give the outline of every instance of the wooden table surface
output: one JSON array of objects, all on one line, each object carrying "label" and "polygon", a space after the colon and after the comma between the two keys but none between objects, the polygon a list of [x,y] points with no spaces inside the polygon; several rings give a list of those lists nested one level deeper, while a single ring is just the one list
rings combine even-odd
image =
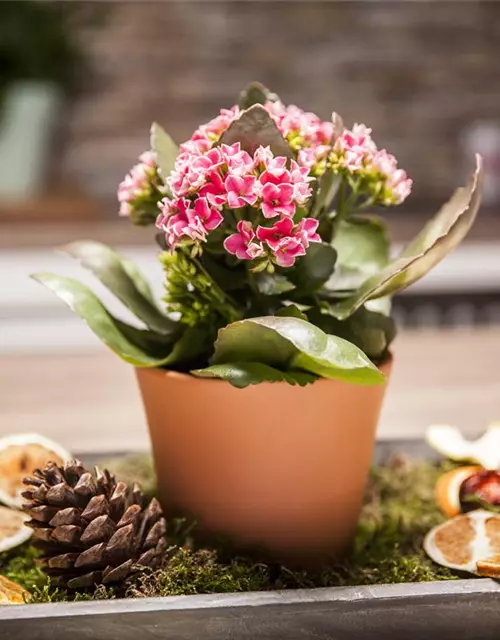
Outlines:
[{"label": "wooden table surface", "polygon": [[[140,450],[148,447],[148,436],[132,369],[104,348],[79,354],[20,356],[5,356],[0,358],[0,435],[22,432],[35,431],[56,439],[75,452]],[[404,331],[395,344],[395,366],[379,429],[379,438],[420,437],[429,423],[445,422],[458,425],[469,433],[479,433],[489,421],[500,420],[500,327],[495,328],[420,332]]]}]

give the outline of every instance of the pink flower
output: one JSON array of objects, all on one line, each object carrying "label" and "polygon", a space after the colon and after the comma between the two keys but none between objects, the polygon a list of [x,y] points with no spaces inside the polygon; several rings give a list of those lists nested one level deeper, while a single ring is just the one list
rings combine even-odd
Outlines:
[{"label": "pink flower", "polygon": [[255,164],[260,166],[264,168],[266,167],[268,162],[274,158],[273,154],[270,149],[270,146],[262,147],[264,146],[259,146],[255,151],[254,156]]},{"label": "pink flower", "polygon": [[333,150],[336,163],[338,166],[346,168],[349,172],[357,172],[372,164],[374,155],[377,151],[377,147],[371,137],[371,129],[362,124],[355,124],[351,130],[345,130],[335,143]]},{"label": "pink flower", "polygon": [[205,175],[206,183],[199,190],[199,195],[207,198],[210,204],[216,207],[219,207],[226,203],[227,199],[226,187],[220,175],[215,171]]},{"label": "pink flower", "polygon": [[153,197],[153,193],[158,192],[159,184],[157,179],[156,170],[155,154],[151,151],[145,151],[139,158],[140,162],[133,166],[130,171],[119,185],[117,192],[117,197],[120,204],[119,214],[123,216],[131,215],[136,205],[136,200],[139,198]]},{"label": "pink flower", "polygon": [[151,151],[153,150],[149,150],[144,152],[139,156],[139,158],[140,162],[145,166],[150,167],[148,168],[154,169],[156,166],[156,157],[155,152]]},{"label": "pink flower", "polygon": [[408,196],[410,194],[413,182],[407,175],[405,171],[400,169],[394,172],[394,173],[388,180],[386,184],[387,188],[392,192],[392,203],[399,204],[403,202]]},{"label": "pink flower", "polygon": [[294,188],[294,198],[297,204],[302,205],[311,197],[311,188],[308,184],[315,179],[309,175],[309,171],[307,167],[301,167],[296,161],[292,160],[291,163],[290,178]]},{"label": "pink flower", "polygon": [[287,162],[287,158],[280,156],[268,158],[265,164],[265,170],[262,176],[266,176],[266,179],[262,179],[263,183],[270,181],[276,183],[282,181],[290,181],[285,179],[284,179],[288,174],[286,166]]},{"label": "pink flower", "polygon": [[196,242],[204,241],[206,238],[206,231],[201,221],[191,208],[189,200],[181,198],[174,201],[166,198],[158,205],[161,212],[157,219],[156,226],[165,232],[165,237],[167,245],[173,250],[179,241],[186,238]]},{"label": "pink flower", "polygon": [[382,196],[382,204],[390,205],[402,203],[411,192],[412,184],[412,180],[408,178],[406,173],[403,169],[398,169],[396,158],[385,150],[380,150],[375,153],[372,163],[373,170],[380,174],[380,178],[385,181]]},{"label": "pink flower", "polygon": [[218,227],[223,221],[223,216],[217,209],[211,206],[207,198],[200,197],[196,199],[194,206],[194,211],[196,216],[201,222],[206,231],[211,231]]},{"label": "pink flower", "polygon": [[255,189],[256,185],[256,177],[250,175],[242,177],[232,175],[228,175],[225,181],[225,185],[227,192],[227,200],[228,206],[235,209],[243,207],[247,204],[252,205],[256,203],[258,196]]},{"label": "pink flower", "polygon": [[247,151],[242,151],[240,143],[238,142],[232,145],[222,145],[222,153],[227,164],[229,170],[232,175],[240,176],[253,171],[255,164],[254,160]]},{"label": "pink flower", "polygon": [[241,176],[248,173],[253,171],[254,167],[254,161],[250,155],[245,151],[241,151],[227,158],[227,162],[230,173],[234,176]]},{"label": "pink flower", "polygon": [[283,238],[291,236],[294,225],[293,221],[289,218],[286,217],[281,219],[271,227],[258,226],[257,231],[257,238],[262,241],[267,243],[267,244],[272,250],[276,250]]},{"label": "pink flower", "polygon": [[234,255],[241,260],[250,260],[265,255],[261,244],[254,241],[255,235],[251,223],[247,221],[240,221],[237,225],[237,233],[231,235],[224,240],[224,247],[228,253]]},{"label": "pink flower", "polygon": [[205,173],[216,171],[224,163],[224,158],[219,147],[214,147],[209,151],[198,157],[192,158],[190,164],[193,171]]},{"label": "pink flower", "polygon": [[293,230],[294,224],[290,218],[283,218],[269,228],[259,226],[257,230],[257,238],[266,243],[272,251],[274,260],[280,267],[289,267],[293,266],[297,257],[305,255],[306,251],[302,239],[301,235]]},{"label": "pink flower", "polygon": [[289,267],[293,266],[297,257],[305,255],[306,251],[299,238],[291,236],[282,239],[274,251],[274,258],[277,264],[282,267]]},{"label": "pink flower", "polygon": [[193,139],[205,139],[211,141],[212,143],[218,140],[222,133],[226,131],[235,118],[239,116],[239,109],[236,105],[229,109],[222,109],[217,117],[213,119],[206,124],[201,126],[193,135]]},{"label": "pink flower", "polygon": [[333,122],[324,122],[313,113],[304,111],[294,105],[290,105],[286,107],[281,102],[267,102],[264,106],[276,123],[281,133],[297,148],[301,149],[309,147],[315,147],[319,145],[330,145],[333,134]]},{"label": "pink flower", "polygon": [[231,145],[222,144],[221,146],[221,150],[223,155],[226,159],[230,157],[234,156],[240,153],[241,151],[241,146],[240,142],[237,142]]},{"label": "pink flower", "polygon": [[308,248],[310,242],[321,242],[321,238],[317,231],[319,221],[315,219],[311,218],[303,218],[299,223],[297,229],[297,234],[300,238],[302,243],[305,248]]},{"label": "pink flower", "polygon": [[294,189],[293,185],[288,183],[278,184],[278,185],[268,182],[262,187],[262,201],[261,206],[263,214],[267,218],[271,218],[279,215],[291,217],[294,215],[296,206],[293,201],[294,193]]},{"label": "pink flower", "polygon": [[165,198],[159,205],[161,212],[156,221],[156,226],[165,232],[167,245],[173,249],[179,241],[188,239],[195,243],[206,241],[208,232],[218,227],[223,221],[222,215],[214,208],[210,206],[206,198],[199,198],[194,202],[194,209],[187,198],[180,198],[176,200]]}]

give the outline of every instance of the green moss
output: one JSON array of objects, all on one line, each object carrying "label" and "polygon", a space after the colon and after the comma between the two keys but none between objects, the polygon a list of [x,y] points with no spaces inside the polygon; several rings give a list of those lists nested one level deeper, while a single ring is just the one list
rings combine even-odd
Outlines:
[{"label": "green moss", "polygon": [[[390,465],[373,468],[353,551],[348,560],[342,564],[315,572],[293,571],[285,567],[256,562],[248,558],[234,557],[226,561],[227,549],[197,549],[191,545],[188,531],[182,522],[173,522],[170,539],[178,544],[167,551],[162,568],[156,571],[144,571],[121,590],[99,587],[93,592],[70,594],[63,590],[50,587],[46,575],[35,565],[36,551],[29,543],[0,556],[0,572],[28,589],[34,602],[99,599],[119,597],[139,597],[205,593],[220,593],[280,589],[410,582],[456,579],[455,575],[447,569],[434,565],[425,555],[422,549],[423,538],[429,529],[444,519],[434,503],[433,488],[438,475],[447,469],[444,464],[438,467],[427,463],[409,463],[396,458]],[[154,474],[150,458],[145,456],[135,456],[131,459],[105,464],[125,481],[140,480],[147,491],[154,488]]]}]

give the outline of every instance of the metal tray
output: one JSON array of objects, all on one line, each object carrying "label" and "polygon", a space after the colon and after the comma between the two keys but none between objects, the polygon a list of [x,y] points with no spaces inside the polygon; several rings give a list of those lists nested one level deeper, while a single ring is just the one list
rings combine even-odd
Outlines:
[{"label": "metal tray", "polygon": [[[386,640],[414,640],[424,638],[438,638],[442,640],[500,640],[500,584],[489,578],[427,583],[299,590],[276,592],[170,597],[145,599],[7,606],[0,607],[0,640],[149,640]],[[401,441],[378,442],[374,456],[377,462],[383,461],[400,451],[413,458],[432,458],[433,454],[422,441]]]}]

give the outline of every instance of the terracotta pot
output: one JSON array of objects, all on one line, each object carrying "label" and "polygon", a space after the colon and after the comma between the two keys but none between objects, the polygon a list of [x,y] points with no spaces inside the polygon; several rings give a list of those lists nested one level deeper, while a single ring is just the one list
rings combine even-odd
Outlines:
[{"label": "terracotta pot", "polygon": [[[263,547],[273,559],[302,564],[310,564],[329,556],[340,557],[349,547],[355,531],[371,460],[377,423],[385,391],[386,385],[362,386],[331,380],[321,379],[305,387],[291,386],[285,383],[265,383],[240,390],[223,381],[204,379],[158,369],[136,369],[148,421],[157,472],[160,499],[167,512],[181,511],[195,516],[204,529],[230,536],[237,545]],[[390,374],[391,360],[381,367],[386,375]]]}]

